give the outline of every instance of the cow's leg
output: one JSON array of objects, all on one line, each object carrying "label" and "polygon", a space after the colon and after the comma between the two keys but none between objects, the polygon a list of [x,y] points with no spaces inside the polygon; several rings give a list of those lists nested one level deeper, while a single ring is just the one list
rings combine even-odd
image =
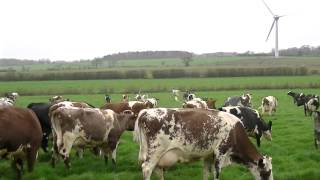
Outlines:
[{"label": "cow's leg", "polygon": [[114,170],[116,167],[116,155],[119,142],[118,143],[117,141],[116,146],[112,151],[112,163]]},{"label": "cow's leg", "polygon": [[26,153],[26,157],[28,166],[28,171],[31,172],[33,171],[34,165],[36,160],[37,154],[37,148],[34,146],[30,147],[27,147]]},{"label": "cow's leg", "polygon": [[261,141],[261,139],[262,133],[255,133],[256,143],[257,141],[257,146],[260,147]]},{"label": "cow's leg", "polygon": [[146,161],[145,160],[142,164],[142,168],[144,180],[150,180],[152,173],[153,169],[155,168],[163,154],[164,150],[161,146],[157,147],[159,148],[153,149],[148,148],[147,152]]},{"label": "cow's leg", "polygon": [[305,104],[304,105],[304,111],[306,117],[307,115],[307,108]]},{"label": "cow's leg", "polygon": [[23,166],[23,162],[21,158],[18,158],[14,157],[14,158],[11,165],[14,170],[15,172],[16,170],[16,178],[19,180],[20,180],[22,176]]},{"label": "cow's leg", "polygon": [[164,169],[157,166],[155,169],[155,173],[159,180],[164,180],[163,170]]},{"label": "cow's leg", "polygon": [[217,156],[215,156],[214,164],[215,168],[215,172],[214,179],[217,180],[219,179],[220,173],[222,168],[227,166],[231,164],[232,163],[228,153],[224,153],[226,154],[221,154]]},{"label": "cow's leg", "polygon": [[204,159],[203,164],[203,180],[208,180],[210,168],[213,166],[211,166],[212,162],[212,159]]},{"label": "cow's leg", "polygon": [[51,165],[54,169],[55,167],[56,161],[57,161],[59,157],[58,154],[57,139],[57,138],[54,132],[52,132],[53,138],[53,145],[52,150]]},{"label": "cow's leg", "polygon": [[76,155],[81,159],[83,159],[84,149],[84,147],[77,147],[76,150]]}]

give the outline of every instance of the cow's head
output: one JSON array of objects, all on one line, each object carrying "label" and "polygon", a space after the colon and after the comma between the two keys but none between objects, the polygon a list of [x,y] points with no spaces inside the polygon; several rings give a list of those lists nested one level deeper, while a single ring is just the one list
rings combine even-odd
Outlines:
[{"label": "cow's head", "polygon": [[117,117],[120,122],[121,125],[124,126],[125,129],[129,131],[133,131],[135,126],[135,122],[137,117],[137,115],[136,115],[130,110],[126,110],[124,111]]},{"label": "cow's head", "polygon": [[252,94],[246,93],[248,94],[243,94],[240,98],[241,102],[243,106],[252,107],[251,98],[252,100]]},{"label": "cow's head", "polygon": [[257,172],[257,177],[260,177],[261,180],[273,180],[272,165],[272,158],[267,156],[263,156],[263,158],[259,159],[257,167],[258,174]]}]

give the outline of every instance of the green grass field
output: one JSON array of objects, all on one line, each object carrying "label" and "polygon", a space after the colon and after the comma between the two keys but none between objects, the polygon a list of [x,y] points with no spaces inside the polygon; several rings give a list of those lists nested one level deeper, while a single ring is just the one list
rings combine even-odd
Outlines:
[{"label": "green grass field", "polygon": [[[293,77],[292,79],[287,77],[247,78],[191,79],[183,79],[151,81],[130,81],[86,81],[76,82],[72,81],[35,82],[0,82],[1,92],[15,89],[19,92],[25,90],[30,92],[40,90],[45,92],[49,90],[53,92],[63,88],[75,88],[85,91],[81,94],[68,94],[64,96],[75,101],[85,101],[98,107],[103,104],[104,94],[92,92],[86,93],[87,88],[97,89],[104,87],[114,88],[114,91],[119,93],[111,94],[113,101],[120,101],[123,89],[133,86],[141,87],[142,90],[157,87],[166,87],[169,89],[175,87],[191,87],[200,89],[204,86],[208,84],[213,87],[223,87],[232,84],[239,88],[236,90],[215,90],[197,91],[197,95],[201,97],[211,97],[218,99],[217,103],[220,107],[228,96],[243,94],[244,90],[253,93],[253,104],[256,109],[260,104],[261,98],[268,95],[273,95],[277,97],[279,101],[279,105],[277,113],[271,117],[267,115],[263,116],[266,121],[273,120],[273,140],[270,142],[263,139],[259,151],[264,154],[272,156],[274,179],[287,180],[316,180],[320,179],[320,150],[315,150],[313,142],[313,121],[312,117],[305,117],[303,111],[303,107],[296,107],[293,103],[292,99],[285,94],[290,90],[302,91],[306,93],[311,93],[320,94],[320,89],[310,89],[302,87],[295,89],[284,88],[282,89],[259,89],[243,88],[244,83],[249,87],[255,84],[268,84],[266,83],[283,84],[289,83],[297,84],[305,82],[303,81],[311,82],[319,80],[319,77],[310,76],[312,77]],[[51,168],[49,162],[50,158],[50,154],[44,154],[41,149],[38,160],[33,173],[25,172],[23,179],[28,180],[40,179],[43,180],[63,179],[74,180],[93,180],[97,179],[128,180],[137,180],[142,179],[141,168],[137,165],[138,149],[138,145],[132,141],[132,132],[126,132],[121,138],[117,156],[117,169],[113,170],[111,164],[105,165],[103,158],[94,156],[87,150],[83,159],[78,159],[73,151],[71,159],[72,169],[68,171],[64,168],[64,164],[60,161],[55,169]],[[202,166],[201,161],[189,164],[179,164],[169,169],[165,172],[165,179],[170,180],[184,179],[187,180],[202,179]],[[247,169],[237,165],[233,165],[223,169],[220,179],[225,180],[234,179],[245,180],[253,178]],[[181,103],[175,102],[171,96],[170,91],[150,93],[154,96],[160,98],[159,106],[164,107],[181,107]],[[26,107],[29,102],[46,102],[51,95],[42,94],[44,95],[29,96],[25,95],[18,98],[17,106]],[[0,179],[13,179],[14,175],[11,169],[8,161],[0,160]],[[155,175],[151,179],[156,179]],[[255,140],[251,139],[254,144]]]},{"label": "green grass field", "polygon": [[289,89],[298,88],[302,89],[309,88],[319,88],[320,86],[319,76],[280,76],[276,77],[272,76],[268,77],[262,76],[264,77],[243,77],[221,78],[189,78],[167,79],[145,79],[113,80],[83,80],[43,81],[28,81],[0,82],[0,95],[6,93],[4,92],[16,91],[23,95],[47,95],[70,94],[93,94],[116,93],[132,93],[140,91],[144,92],[166,92],[170,93],[172,89],[179,89],[183,91],[187,89],[194,89],[198,91],[240,90],[247,91],[245,90],[262,89]]}]

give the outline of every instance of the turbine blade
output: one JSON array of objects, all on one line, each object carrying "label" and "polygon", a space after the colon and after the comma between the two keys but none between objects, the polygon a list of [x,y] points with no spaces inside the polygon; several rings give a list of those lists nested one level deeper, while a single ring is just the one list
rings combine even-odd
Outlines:
[{"label": "turbine blade", "polygon": [[267,41],[274,26],[276,20],[274,20],[271,27],[267,37],[266,40]]},{"label": "turbine blade", "polygon": [[264,4],[272,15],[275,16],[275,15],[268,6],[265,2],[266,1],[262,0]]}]

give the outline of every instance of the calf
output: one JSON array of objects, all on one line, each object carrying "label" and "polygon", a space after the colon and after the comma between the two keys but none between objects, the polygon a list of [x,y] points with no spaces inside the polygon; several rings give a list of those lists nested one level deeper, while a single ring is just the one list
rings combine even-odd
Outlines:
[{"label": "calf", "polygon": [[42,138],[42,133],[40,125],[36,116],[31,110],[24,108],[10,107],[0,108],[0,158],[7,158],[11,157],[13,159],[12,166],[17,174],[17,179],[21,179],[23,168],[23,161],[25,157],[28,165],[28,171],[30,172],[33,170],[38,150],[40,146]]},{"label": "calf", "polygon": [[111,156],[114,164],[116,161],[116,151],[119,139],[124,130],[133,130],[135,117],[131,114],[123,114],[119,115],[110,110],[105,110],[89,108],[66,107],[54,105],[50,109],[50,116],[53,129],[54,141],[54,153],[52,157],[52,162],[54,166],[58,153],[64,158],[64,162],[67,168],[70,168],[69,158],[69,154],[72,146],[83,148],[84,147],[96,147],[102,150],[107,161],[107,156]]},{"label": "calf", "polygon": [[318,148],[319,143],[320,145],[320,113],[319,111],[315,111],[314,116],[314,140],[315,148],[319,149]]},{"label": "calf", "polygon": [[232,107],[228,106],[230,107],[222,107],[220,110],[230,113],[234,115],[239,118],[242,122],[249,135],[256,138],[257,143],[258,147],[260,147],[260,143],[261,137],[263,134],[266,139],[271,140],[272,138],[271,134],[272,128],[272,121],[270,121],[267,125],[256,110],[246,107]]},{"label": "calf", "polygon": [[261,102],[262,104],[260,108],[261,108],[262,112],[263,115],[266,112],[268,112],[269,115],[272,115],[272,113],[276,112],[276,109],[278,105],[277,97],[276,99],[274,96],[269,96],[262,98],[262,102]]},{"label": "calf", "polygon": [[226,101],[225,102],[224,106],[226,107],[227,106],[241,106],[252,107],[251,98],[252,100],[252,94],[246,93],[248,94],[243,94],[242,96],[238,96],[228,97]]},{"label": "calf", "polygon": [[159,179],[164,179],[163,174],[163,169],[171,166],[178,162],[188,162],[202,159],[204,163],[203,174],[203,180],[208,179],[209,169],[211,165],[215,167],[215,174],[212,169],[214,178],[218,179],[222,168],[233,163],[245,165],[255,177],[256,179],[273,180],[271,158],[261,155],[249,140],[239,119],[231,114],[214,110],[192,109],[172,109],[158,108],[156,109],[149,109],[141,111],[135,125],[135,133],[140,145],[139,156],[139,160],[142,164],[142,170],[144,179],[149,180],[155,168]]}]

